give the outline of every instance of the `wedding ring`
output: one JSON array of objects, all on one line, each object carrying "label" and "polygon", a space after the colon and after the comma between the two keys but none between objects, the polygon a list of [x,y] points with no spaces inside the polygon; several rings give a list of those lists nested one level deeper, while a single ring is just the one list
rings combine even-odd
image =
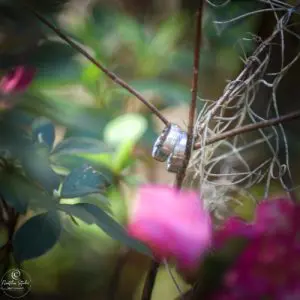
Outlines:
[{"label": "wedding ring", "polygon": [[182,132],[181,136],[174,149],[172,153],[169,157],[167,163],[167,170],[170,172],[176,173],[180,171],[182,168],[184,163],[186,147],[187,145],[187,134],[186,132]]},{"label": "wedding ring", "polygon": [[174,124],[169,124],[162,132],[161,134],[157,139],[153,147],[152,153],[152,157],[157,160],[162,162],[167,160],[167,159],[172,152],[176,144],[180,138],[182,133],[182,131],[178,125]]}]

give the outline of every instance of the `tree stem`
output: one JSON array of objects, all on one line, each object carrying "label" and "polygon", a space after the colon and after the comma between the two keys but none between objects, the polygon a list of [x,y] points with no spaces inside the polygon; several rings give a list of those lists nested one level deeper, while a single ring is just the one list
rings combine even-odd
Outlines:
[{"label": "tree stem", "polygon": [[71,47],[80,53],[88,60],[103,72],[113,81],[125,89],[139,100],[151,110],[166,126],[170,123],[163,114],[152,104],[144,98],[142,94],[141,94],[114,73],[108,70],[103,64],[98,61],[93,57],[85,50],[70,38],[66,35],[58,28],[50,22],[38,12],[30,7],[27,7],[40,21],[48,27],[54,32]]},{"label": "tree stem", "polygon": [[203,0],[199,0],[199,6],[196,13],[196,31],[194,53],[193,76],[191,94],[192,92],[192,98],[190,103],[189,112],[188,125],[187,140],[187,144],[185,154],[185,158],[184,162],[183,167],[176,177],[176,188],[181,189],[191,155],[193,148],[194,124],[195,119],[197,102],[198,86],[199,69],[200,55],[201,45],[202,27],[203,5]]},{"label": "tree stem", "polygon": [[207,139],[204,144],[204,145],[200,142],[196,143],[194,146],[194,150],[200,149],[200,148],[214,143],[220,141],[224,139],[233,137],[237,135],[261,129],[268,127],[277,125],[281,123],[291,121],[300,117],[300,111],[294,111],[294,112],[275,118],[259,122],[252,124],[250,124],[230,130]]},{"label": "tree stem", "polygon": [[[192,91],[192,97],[190,105],[189,113],[188,136],[184,165],[181,171],[177,174],[175,187],[180,190],[182,186],[188,164],[190,159],[191,153],[193,149],[193,141],[194,121],[196,113],[196,107],[198,88],[199,60],[200,61],[201,38],[202,28],[203,0],[200,0],[199,7],[196,13],[196,33],[194,55],[193,77],[191,93]],[[156,276],[160,265],[157,261],[152,261],[151,266],[146,279],[144,287],[142,296],[142,300],[150,300],[155,282]]]},{"label": "tree stem", "polygon": [[160,264],[157,262],[153,260],[151,263],[151,265],[146,278],[141,300],[150,300],[151,298],[156,278]]}]

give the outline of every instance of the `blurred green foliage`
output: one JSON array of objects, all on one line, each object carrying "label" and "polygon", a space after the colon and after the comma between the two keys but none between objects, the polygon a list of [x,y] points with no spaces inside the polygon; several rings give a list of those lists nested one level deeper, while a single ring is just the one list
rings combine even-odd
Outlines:
[{"label": "blurred green foliage", "polygon": [[[151,161],[144,159],[144,154],[149,155],[151,147],[156,137],[155,123],[152,114],[136,102],[128,92],[118,86],[74,50],[50,34],[50,39],[43,43],[27,62],[37,68],[37,75],[29,90],[22,96],[23,101],[11,111],[3,112],[0,129],[1,147],[4,162],[0,172],[1,180],[0,187],[1,197],[24,217],[13,238],[14,254],[17,261],[25,261],[24,266],[32,276],[34,291],[74,295],[73,285],[77,287],[78,297],[86,299],[95,291],[100,291],[108,282],[113,269],[112,264],[121,246],[126,245],[144,253],[151,255],[145,246],[129,238],[121,225],[126,219],[126,204],[123,186],[132,191],[141,182],[148,180],[133,170],[142,160],[151,169]],[[162,22],[141,24],[133,17],[96,5],[87,18],[63,29],[92,53],[95,57],[144,95],[160,109],[187,105],[190,98],[190,88],[188,84],[191,80],[193,54],[189,21],[190,16],[182,15],[173,16]],[[229,15],[208,9],[204,27],[206,42],[202,50],[201,72],[205,74],[215,68],[230,71],[237,66],[237,54],[231,47],[243,34],[253,27],[251,21],[242,22],[236,26],[223,26],[221,32],[212,21]],[[251,5],[245,8],[233,3],[230,9],[230,17],[239,13],[243,10],[252,9]],[[249,51],[252,46],[250,42],[244,50]],[[143,154],[137,155],[137,148]]]}]

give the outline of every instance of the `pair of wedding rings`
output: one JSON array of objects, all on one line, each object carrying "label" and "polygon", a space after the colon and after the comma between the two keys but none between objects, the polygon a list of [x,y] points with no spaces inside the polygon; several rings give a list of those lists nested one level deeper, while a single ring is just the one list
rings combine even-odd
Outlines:
[{"label": "pair of wedding rings", "polygon": [[184,164],[185,154],[187,143],[187,133],[183,131],[180,127],[172,123],[165,127],[165,128],[157,139],[153,147],[152,153],[152,157],[158,161],[163,162],[167,160],[167,170],[170,172],[176,173],[180,171]]}]

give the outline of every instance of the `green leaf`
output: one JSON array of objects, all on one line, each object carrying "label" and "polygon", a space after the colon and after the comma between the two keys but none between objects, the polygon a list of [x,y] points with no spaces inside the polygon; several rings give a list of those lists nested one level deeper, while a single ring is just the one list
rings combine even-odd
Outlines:
[{"label": "green leaf", "polygon": [[13,156],[18,157],[23,154],[24,150],[27,146],[31,144],[31,138],[24,129],[30,127],[31,123],[30,117],[26,116],[24,112],[23,113],[16,109],[9,111],[1,116],[0,125],[0,134],[1,138],[0,147],[1,151],[8,152]]},{"label": "green leaf", "polygon": [[73,169],[69,175],[65,179],[62,185],[61,193],[60,194],[62,198],[72,198],[81,197],[86,195],[95,193],[99,193],[109,186],[109,179],[103,174],[95,170],[90,166],[86,164],[78,168]]},{"label": "green leaf", "polygon": [[130,186],[128,187],[135,187],[143,184],[147,184],[148,183],[147,178],[137,175],[136,176],[132,175],[128,176],[124,176],[123,178],[123,181],[128,185]]},{"label": "green leaf", "polygon": [[148,115],[147,117],[148,125],[147,129],[144,134],[140,141],[140,144],[142,144],[142,146],[148,148],[148,149],[152,149],[153,145],[156,140],[158,136],[157,130],[156,130],[154,121],[152,115]]},{"label": "green leaf", "polygon": [[139,23],[133,18],[126,16],[123,15],[116,18],[116,30],[121,41],[121,44],[125,45],[133,52],[133,56],[139,58],[140,55],[144,53],[147,48],[146,47],[147,45],[145,41],[146,36],[145,33],[143,26]]},{"label": "green leaf", "polygon": [[40,86],[44,86],[50,83],[60,84],[73,81],[80,79],[80,75],[81,69],[80,64],[73,57],[78,53],[69,46],[63,43],[54,41],[49,41],[44,43],[40,46],[35,54],[30,59],[28,63],[35,66],[38,70],[37,74],[33,83],[33,87],[40,88]]},{"label": "green leaf", "polygon": [[113,151],[113,150],[104,143],[103,142],[93,138],[81,137],[71,137],[64,140],[58,144],[52,152],[52,156],[55,155],[78,155],[92,153],[96,154],[101,153],[109,153]]},{"label": "green leaf", "polygon": [[100,208],[95,205],[87,203],[81,203],[75,205],[61,204],[58,208],[63,211],[71,215],[80,219],[88,224],[95,224],[101,228],[107,235],[125,245],[132,248],[137,251],[149,256],[152,256],[150,250],[142,243],[130,237],[127,233],[124,227],[118,223],[110,216]]},{"label": "green leaf", "polygon": [[113,150],[102,142],[97,139],[84,137],[71,137],[64,140],[60,143],[57,146],[52,152],[50,158],[53,164],[57,167],[63,167],[69,169],[77,168],[86,163],[94,162],[100,165],[99,159],[102,158],[104,162],[103,165],[110,169]]},{"label": "green leaf", "polygon": [[17,174],[13,175],[9,175],[7,174],[0,179],[0,193],[4,200],[19,213],[24,214],[27,209],[29,201],[29,195],[32,191],[33,187],[27,179]]},{"label": "green leaf", "polygon": [[112,212],[112,210],[110,200],[105,195],[101,194],[90,194],[79,198],[65,199],[60,199],[60,204],[64,204],[73,205],[81,203],[87,203],[95,205],[99,207],[105,211],[111,214]]},{"label": "green leaf", "polygon": [[154,53],[157,57],[158,62],[162,59],[167,60],[173,55],[172,51],[175,47],[182,33],[183,29],[183,21],[178,17],[171,17],[161,25],[155,35],[151,41],[148,46],[149,54]]},{"label": "green leaf", "polygon": [[143,116],[138,114],[130,113],[131,114],[126,114],[118,117],[109,122],[104,129],[104,141],[111,145],[118,146],[124,142],[131,141],[135,142],[141,138],[147,128],[147,120]]},{"label": "green leaf", "polygon": [[[74,102],[72,97],[69,95],[59,95],[59,92],[55,95],[43,92],[42,94],[40,89],[34,93],[30,93],[22,103],[22,109],[34,116],[39,117],[42,115],[67,128],[66,139],[70,137],[89,137],[98,140],[102,140],[102,129],[111,119],[113,114],[116,114],[116,106],[104,110],[94,106],[90,107],[83,103]],[[27,96],[24,93],[22,97]]]},{"label": "green leaf", "polygon": [[[172,61],[166,73],[175,75],[179,76],[183,78],[188,78],[191,76],[191,72],[193,65],[193,50],[190,48],[183,48],[179,51],[175,53],[174,53]],[[204,60],[205,62],[206,58],[206,56]],[[199,63],[202,63],[202,59],[201,62]]]},{"label": "green leaf", "polygon": [[98,81],[101,74],[101,72],[98,67],[91,63],[89,63],[86,68],[82,71],[81,79],[83,83],[89,86],[93,84]]},{"label": "green leaf", "polygon": [[28,178],[20,174],[16,173],[9,174],[5,173],[0,179],[0,194],[8,204],[12,207],[18,212],[22,214],[26,213],[28,206],[32,209],[53,209],[56,204],[51,194],[50,196],[45,190],[41,188],[36,185]]},{"label": "green leaf", "polygon": [[54,143],[55,137],[55,128],[53,123],[49,120],[45,118],[42,117],[35,120],[32,125],[32,131],[34,142],[42,143],[46,145],[51,149],[52,149]]},{"label": "green leaf", "polygon": [[151,91],[161,98],[161,107],[172,106],[177,106],[181,104],[186,104],[190,100],[191,96],[190,90],[186,86],[179,84],[172,83],[162,79],[157,80],[137,80],[130,82],[133,87],[142,93],[147,91]]},{"label": "green leaf", "polygon": [[135,145],[135,142],[131,140],[127,140],[129,141],[125,141],[120,145],[115,153],[112,162],[113,160],[113,170],[118,174],[132,163],[133,163],[132,157],[132,153]]},{"label": "green leaf", "polygon": [[[107,7],[95,5],[92,9],[91,13],[89,17],[91,34],[94,40],[98,42],[97,43],[101,48],[101,40],[103,44],[103,42],[102,38],[104,38],[107,36],[112,36],[112,32],[116,33],[115,32],[115,28],[116,24],[123,16],[122,14],[118,13],[115,9]],[[102,52],[107,52],[107,48],[109,49],[109,47],[103,47],[105,49],[101,49]],[[99,44],[99,36],[101,36],[100,46]]]},{"label": "green leaf", "polygon": [[49,155],[49,151],[48,147],[42,144],[36,144],[38,145],[33,145],[24,150],[24,153],[22,159],[22,165],[26,174],[30,178],[34,181],[38,183],[50,193],[51,193],[59,187],[60,183],[60,177],[55,173],[51,167],[50,162]]},{"label": "green leaf", "polygon": [[114,168],[112,167],[113,155],[115,154],[111,153],[100,153],[96,154],[80,154],[76,156],[85,159],[90,162],[94,165],[104,166],[111,170]]},{"label": "green leaf", "polygon": [[56,212],[50,211],[52,212],[43,213],[38,215],[31,218],[22,225],[16,232],[13,238],[13,249],[15,258],[20,262],[27,260],[36,258],[46,253],[56,244],[59,239],[61,231],[61,225],[60,221],[59,216]]}]

